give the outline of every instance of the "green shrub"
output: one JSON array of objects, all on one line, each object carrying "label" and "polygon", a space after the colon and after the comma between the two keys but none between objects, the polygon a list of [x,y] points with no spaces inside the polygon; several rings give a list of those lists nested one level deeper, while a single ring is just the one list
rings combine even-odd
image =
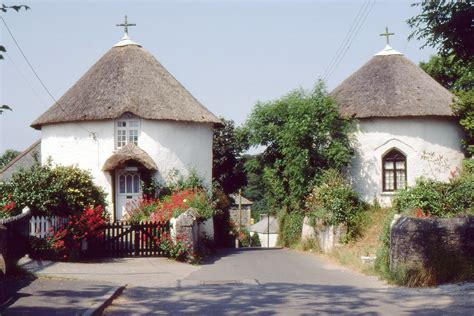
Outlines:
[{"label": "green shrub", "polygon": [[473,211],[472,206],[474,202],[474,176],[470,175],[459,177],[453,179],[448,183],[439,182],[434,180],[419,179],[415,186],[400,190],[394,201],[394,209],[399,213],[409,212],[416,209],[421,209],[423,213],[438,217],[447,217],[468,214],[472,214]]},{"label": "green shrub", "polygon": [[353,190],[351,186],[337,170],[329,169],[323,173],[320,180],[320,184],[315,187],[307,198],[306,203],[307,212],[313,222],[320,222],[324,225],[336,225],[343,224],[347,226],[347,233],[346,240],[351,240],[360,235],[361,225],[363,218],[363,214],[366,205],[360,199],[357,193]]},{"label": "green shrub", "polygon": [[252,237],[251,238],[251,246],[254,247],[261,247],[261,241],[260,241],[258,233],[254,233]]},{"label": "green shrub", "polygon": [[9,183],[0,186],[2,197],[6,194],[11,194],[13,200],[20,207],[28,206],[32,210],[34,215],[53,215],[66,216],[80,212],[89,206],[106,205],[105,198],[106,196],[102,189],[94,184],[91,174],[87,171],[82,170],[77,167],[67,166],[52,167],[50,163],[43,166],[37,165],[29,169],[21,170],[15,173]]},{"label": "green shrub", "polygon": [[281,246],[288,247],[292,247],[296,245],[300,240],[301,238],[304,216],[302,212],[295,211],[288,213],[284,210],[282,210],[279,215],[279,228],[280,232],[278,241]]}]

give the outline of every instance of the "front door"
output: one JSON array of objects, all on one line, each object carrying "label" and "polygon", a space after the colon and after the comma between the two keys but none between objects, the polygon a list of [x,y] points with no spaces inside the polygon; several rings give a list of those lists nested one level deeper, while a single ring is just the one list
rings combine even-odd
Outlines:
[{"label": "front door", "polygon": [[132,170],[122,169],[116,171],[116,220],[121,220],[126,213],[128,209],[132,208],[142,196],[141,189],[140,180],[140,176],[137,170]]}]

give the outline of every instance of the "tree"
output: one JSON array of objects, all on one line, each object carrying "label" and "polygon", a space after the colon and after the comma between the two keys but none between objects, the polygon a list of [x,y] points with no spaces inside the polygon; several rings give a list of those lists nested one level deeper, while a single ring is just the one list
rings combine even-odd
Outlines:
[{"label": "tree", "polygon": [[271,207],[269,206],[266,198],[267,194],[266,190],[266,186],[264,186],[263,173],[264,166],[263,163],[262,154],[256,155],[247,155],[243,157],[245,161],[244,166],[245,171],[247,179],[247,184],[243,190],[243,194],[246,198],[250,199],[253,203],[251,209],[253,218],[258,220],[260,218],[260,214],[271,212]]},{"label": "tree", "polygon": [[470,1],[423,1],[412,5],[422,7],[422,13],[408,20],[408,24],[415,29],[410,38],[424,39],[426,45],[439,48],[440,56],[432,56],[428,62],[419,64],[423,69],[442,85],[453,92],[456,96],[453,106],[454,113],[458,115],[460,124],[466,132],[466,137],[463,141],[469,155],[474,155],[474,75],[473,71],[474,67],[474,24],[474,7]]},{"label": "tree", "polygon": [[296,90],[279,99],[264,103],[257,103],[246,124],[250,144],[264,146],[265,150],[262,155],[263,167],[263,181],[266,188],[266,198],[269,205],[278,208],[285,208],[289,211],[302,209],[304,205],[304,198],[314,185],[321,170],[332,168],[342,170],[349,162],[353,152],[349,136],[352,126],[348,120],[339,117],[337,106],[334,100],[328,96],[322,83],[318,83],[312,91]]},{"label": "tree", "polygon": [[217,129],[215,129],[213,137],[213,180],[218,183],[224,192],[228,194],[233,193],[246,184],[246,178],[244,170],[244,161],[242,157],[242,152],[248,148],[247,142],[245,138],[245,134],[238,128],[236,128],[233,121],[220,118],[224,125]]},{"label": "tree", "polygon": [[20,153],[20,152],[15,150],[9,149],[10,150],[6,150],[0,157],[0,169],[1,169],[5,166],[12,160],[17,157]]},{"label": "tree", "polygon": [[409,38],[415,38],[419,40],[425,40],[423,47],[427,45],[433,47],[439,48],[439,52],[444,56],[454,55],[456,59],[467,60],[472,59],[474,55],[474,43],[473,39],[474,29],[474,7],[470,0],[461,1],[443,0],[424,0],[411,5],[421,7],[421,13],[411,18],[407,21],[410,27],[414,29]]}]

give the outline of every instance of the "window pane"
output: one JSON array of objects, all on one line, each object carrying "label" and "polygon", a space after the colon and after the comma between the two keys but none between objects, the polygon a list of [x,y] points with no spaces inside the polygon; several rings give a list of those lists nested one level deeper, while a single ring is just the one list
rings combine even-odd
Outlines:
[{"label": "window pane", "polygon": [[135,193],[139,193],[140,189],[140,180],[138,175],[134,175],[133,180],[133,192]]},{"label": "window pane", "polygon": [[392,171],[385,171],[385,190],[394,190],[394,172]]},{"label": "window pane", "polygon": [[129,127],[132,128],[137,128],[138,126],[138,121],[129,121]]},{"label": "window pane", "polygon": [[126,178],[126,193],[133,193],[132,180],[132,175],[127,175]]},{"label": "window pane", "polygon": [[404,170],[405,168],[405,162],[403,161],[396,161],[396,169],[400,170]]},{"label": "window pane", "polygon": [[394,165],[393,162],[385,162],[384,165],[385,169],[388,170],[392,170],[394,169]]},{"label": "window pane", "polygon": [[402,189],[406,187],[406,183],[405,172],[404,170],[397,170],[397,188],[395,189]]},{"label": "window pane", "polygon": [[120,175],[119,180],[119,193],[125,193],[125,177],[124,175]]}]

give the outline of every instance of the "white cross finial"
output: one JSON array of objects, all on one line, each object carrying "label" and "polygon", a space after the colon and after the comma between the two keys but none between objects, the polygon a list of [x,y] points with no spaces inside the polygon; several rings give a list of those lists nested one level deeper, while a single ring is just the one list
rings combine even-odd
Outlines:
[{"label": "white cross finial", "polygon": [[394,33],[389,33],[388,31],[388,27],[385,28],[385,33],[378,34],[381,36],[385,36],[386,38],[386,44],[389,45],[389,36],[394,35],[396,34]]},{"label": "white cross finial", "polygon": [[124,28],[124,32],[127,36],[128,34],[128,27],[131,26],[136,26],[136,24],[132,23],[134,24],[128,23],[127,15],[125,15],[124,22],[125,23],[120,24],[116,24],[116,26],[123,26]]}]

